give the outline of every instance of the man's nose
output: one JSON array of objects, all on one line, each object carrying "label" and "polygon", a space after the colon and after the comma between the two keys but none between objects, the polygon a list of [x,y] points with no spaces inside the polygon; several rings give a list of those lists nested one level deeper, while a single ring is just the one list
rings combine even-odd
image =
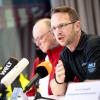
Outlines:
[{"label": "man's nose", "polygon": [[54,32],[56,35],[61,34],[62,33],[62,29],[57,27]]}]

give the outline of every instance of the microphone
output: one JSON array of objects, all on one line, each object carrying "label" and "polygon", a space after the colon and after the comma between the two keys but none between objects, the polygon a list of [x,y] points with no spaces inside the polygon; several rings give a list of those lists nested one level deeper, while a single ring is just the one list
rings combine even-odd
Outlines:
[{"label": "microphone", "polygon": [[0,73],[0,80],[13,68],[18,62],[18,60],[12,57],[9,58],[9,59],[5,64],[3,68]]},{"label": "microphone", "polygon": [[20,61],[19,62],[17,65],[16,64],[14,68],[1,79],[1,84],[2,84],[6,87],[10,85],[12,82],[13,84],[13,82],[25,68],[29,63],[29,62],[26,58],[22,58],[24,59],[20,59],[22,60]]},{"label": "microphone", "polygon": [[49,74],[50,74],[52,70],[52,66],[50,62],[48,61],[43,61],[45,62],[40,63],[37,67],[35,71],[35,76],[34,77],[25,88],[26,89],[22,92],[25,92],[31,88],[33,84],[36,85],[36,82],[40,79],[45,77]]}]

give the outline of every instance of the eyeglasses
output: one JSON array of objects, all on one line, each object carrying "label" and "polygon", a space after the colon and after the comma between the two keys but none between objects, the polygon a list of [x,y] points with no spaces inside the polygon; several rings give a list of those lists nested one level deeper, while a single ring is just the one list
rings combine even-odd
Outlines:
[{"label": "eyeglasses", "polygon": [[53,27],[52,26],[51,31],[55,31],[58,27],[60,29],[70,24],[72,24],[76,22],[76,21],[68,23],[63,23],[56,26],[57,27]]},{"label": "eyeglasses", "polygon": [[39,41],[43,40],[44,37],[48,35],[46,34],[48,34],[52,31],[49,30],[49,31],[45,33],[39,37],[35,39],[32,39],[33,43],[37,43],[35,44],[39,43]]}]

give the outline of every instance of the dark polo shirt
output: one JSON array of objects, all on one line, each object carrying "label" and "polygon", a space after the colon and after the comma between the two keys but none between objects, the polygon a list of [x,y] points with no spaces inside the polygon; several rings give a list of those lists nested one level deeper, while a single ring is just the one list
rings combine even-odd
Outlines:
[{"label": "dark polo shirt", "polygon": [[60,56],[61,56],[61,61],[62,59],[65,68],[66,74],[65,82],[66,81],[73,81],[73,80],[76,75],[78,77],[80,81],[84,81],[86,79],[100,79],[100,37],[98,36],[88,35],[83,32],[82,32],[80,40],[78,45],[74,52],[71,52],[66,46],[63,50]]}]

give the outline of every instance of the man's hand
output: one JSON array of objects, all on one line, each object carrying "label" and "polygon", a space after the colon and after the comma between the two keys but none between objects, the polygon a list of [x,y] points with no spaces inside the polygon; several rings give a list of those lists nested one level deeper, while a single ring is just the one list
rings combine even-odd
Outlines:
[{"label": "man's hand", "polygon": [[63,64],[61,60],[59,60],[55,70],[55,78],[51,80],[50,84],[52,92],[54,95],[64,95],[66,92],[67,88],[67,84],[68,83],[64,82],[65,78],[65,70]]},{"label": "man's hand", "polygon": [[61,60],[59,60],[55,70],[55,78],[58,83],[63,83],[65,79],[65,70],[63,64]]}]

